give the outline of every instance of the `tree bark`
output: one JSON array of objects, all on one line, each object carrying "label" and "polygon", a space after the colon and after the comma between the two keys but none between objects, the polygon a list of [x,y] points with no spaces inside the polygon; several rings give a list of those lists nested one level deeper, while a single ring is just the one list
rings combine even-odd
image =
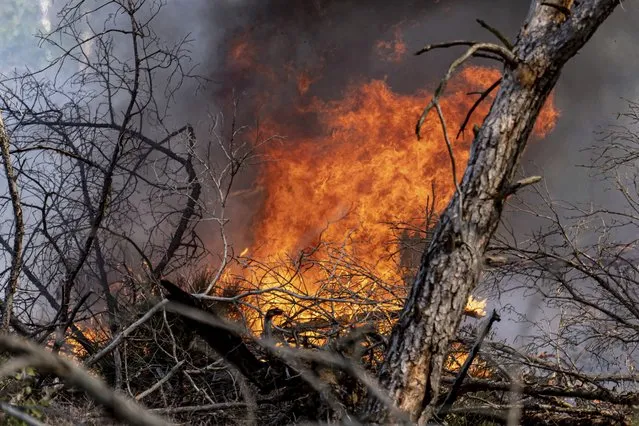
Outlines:
[{"label": "tree bark", "polygon": [[0,146],[8,188],[12,204],[15,222],[14,241],[9,281],[6,290],[2,323],[2,330],[7,333],[12,322],[14,299],[18,287],[18,283],[22,265],[23,246],[24,234],[25,232],[21,198],[17,180],[17,176],[11,160],[10,149],[10,140],[1,115],[0,116]]},{"label": "tree bark", "polygon": [[[398,322],[393,330],[383,366],[380,371],[380,379],[397,407],[406,411],[414,422],[425,424],[433,415],[440,388],[441,372],[450,341],[458,327],[467,298],[479,279],[487,246],[498,225],[506,196],[511,188],[520,158],[539,112],[559,77],[562,67],[590,38],[599,26],[619,4],[619,0],[591,0],[554,2],[533,0],[530,12],[519,33],[512,51],[516,61],[506,66],[501,85],[489,113],[474,139],[468,164],[459,189],[440,218],[429,247],[423,255],[420,268]],[[366,411],[368,419],[374,422],[390,422],[386,408],[378,401],[370,399]]]}]

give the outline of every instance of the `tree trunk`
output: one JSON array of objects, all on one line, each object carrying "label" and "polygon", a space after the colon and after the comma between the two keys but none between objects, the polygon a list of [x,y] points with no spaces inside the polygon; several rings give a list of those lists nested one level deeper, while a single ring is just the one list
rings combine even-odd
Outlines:
[{"label": "tree trunk", "polygon": [[[419,424],[425,424],[433,415],[440,388],[440,377],[449,342],[456,332],[469,294],[479,280],[486,248],[496,228],[522,153],[540,110],[559,77],[562,67],[590,38],[598,27],[619,4],[619,0],[552,1],[535,0],[513,48],[516,63],[507,65],[499,91],[487,116],[472,145],[470,158],[460,186],[461,198],[457,192],[441,217],[430,245],[422,257],[420,269],[397,324],[392,333],[384,364],[380,372],[381,383],[386,387],[393,402]],[[368,418],[375,422],[389,421],[386,408],[378,401],[370,399],[367,409]]]}]

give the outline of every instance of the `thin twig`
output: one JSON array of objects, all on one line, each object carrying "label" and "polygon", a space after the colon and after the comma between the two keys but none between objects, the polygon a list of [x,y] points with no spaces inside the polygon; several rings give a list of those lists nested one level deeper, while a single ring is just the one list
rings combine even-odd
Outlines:
[{"label": "thin twig", "polygon": [[438,102],[436,102],[435,105],[440,121],[451,164],[452,171],[453,183],[455,187],[455,191],[459,198],[459,221],[462,217],[462,210],[463,202],[462,193],[458,182],[456,166],[456,162],[452,146],[448,137],[447,128],[443,113],[440,106]]},{"label": "thin twig", "polygon": [[158,311],[168,303],[168,300],[164,299],[151,308],[147,313],[120,333],[105,347],[99,352],[87,359],[84,363],[85,367],[90,367],[118,346],[121,341],[137,328],[149,319]]},{"label": "thin twig", "polygon": [[414,54],[417,56],[435,49],[445,48],[459,46],[472,46],[480,43],[479,42],[462,40],[455,40],[457,41],[444,42],[442,43],[428,44]]},{"label": "thin twig", "polygon": [[484,91],[480,92],[480,96],[475,102],[469,110],[464,120],[459,129],[456,139],[458,139],[465,129],[473,114],[476,109],[486,97],[488,97],[491,92],[502,83],[502,79],[501,77]]},{"label": "thin twig", "polygon": [[151,387],[135,396],[135,400],[138,401],[142,400],[145,397],[156,391],[156,390],[170,379],[182,366],[185,362],[185,360],[182,360],[176,364],[166,375],[152,386]]},{"label": "thin twig", "polygon": [[35,418],[23,412],[16,407],[3,401],[0,401],[0,409],[5,412],[9,415],[25,423],[30,426],[46,426],[46,424],[41,422]]},{"label": "thin twig", "polygon": [[164,408],[151,409],[149,411],[160,414],[166,414],[171,415],[187,413],[192,413],[204,411],[213,411],[226,409],[243,408],[247,407],[247,403],[243,402],[227,402],[223,403],[219,403],[202,405]]},{"label": "thin twig", "polygon": [[461,56],[452,63],[436,90],[431,101],[424,110],[419,119],[416,126],[416,134],[419,140],[421,137],[421,128],[429,112],[439,100],[443,93],[448,82],[457,68],[463,64],[467,60],[475,53],[480,50],[487,50],[500,55],[511,65],[516,63],[516,58],[512,52],[503,47],[488,43],[479,43],[473,45]]},{"label": "thin twig", "polygon": [[470,46],[469,50],[473,51],[467,54],[469,57],[473,55],[477,52],[482,52],[496,55],[510,65],[513,65],[517,62],[513,52],[505,47],[490,43],[485,43],[466,41],[451,41],[453,42],[448,42],[432,44],[427,45],[415,53],[415,55],[420,55],[435,49],[452,47],[457,46]]},{"label": "thin twig", "polygon": [[512,51],[514,46],[513,45],[500,31],[486,23],[485,21],[481,19],[479,19],[475,20],[479,23],[479,25],[486,29],[494,35],[503,43],[506,48]]}]

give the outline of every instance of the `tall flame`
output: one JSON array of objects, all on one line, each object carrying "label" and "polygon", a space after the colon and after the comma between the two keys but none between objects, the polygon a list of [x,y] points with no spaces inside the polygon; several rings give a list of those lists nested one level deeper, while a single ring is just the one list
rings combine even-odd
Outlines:
[{"label": "tall flame", "polygon": [[[290,139],[269,146],[266,153],[269,159],[262,168],[259,179],[265,198],[254,225],[253,242],[250,249],[253,258],[276,263],[285,258],[297,258],[301,252],[314,259],[315,268],[274,268],[260,276],[246,277],[261,287],[278,287],[295,292],[319,290],[331,279],[350,287],[353,292],[363,292],[383,303],[406,295],[388,289],[387,282],[405,290],[406,286],[395,224],[403,224],[413,229],[423,226],[426,202],[435,192],[434,211],[441,212],[454,192],[451,162],[444,140],[441,125],[435,116],[428,117],[423,127],[424,138],[418,142],[414,134],[414,123],[431,96],[425,89],[411,95],[395,93],[384,80],[374,80],[358,85],[352,85],[341,99],[326,101],[315,99],[297,111],[302,119],[323,130],[313,135],[295,134],[281,121],[270,120],[263,126],[272,134],[286,134]],[[440,102],[446,118],[458,172],[462,172],[468,160],[472,132],[466,132],[456,141],[456,133],[476,98],[467,93],[484,90],[500,77],[498,70],[468,66],[448,85],[447,94]],[[558,115],[551,98],[540,114],[534,133],[541,138],[553,128]],[[350,264],[366,265],[367,271],[355,279],[352,274],[343,274],[338,267],[327,268],[328,261],[339,258],[343,268],[345,256]],[[476,110],[467,128],[480,123],[488,112],[492,100],[489,96]],[[259,296],[260,301],[286,309],[287,300],[273,294]],[[466,308],[472,311],[482,312],[485,302]],[[339,248],[338,254],[320,243],[327,242]]]}]

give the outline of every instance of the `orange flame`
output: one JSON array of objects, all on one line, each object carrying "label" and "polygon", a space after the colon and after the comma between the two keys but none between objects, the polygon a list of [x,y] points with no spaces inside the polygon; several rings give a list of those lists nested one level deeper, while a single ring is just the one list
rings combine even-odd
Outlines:
[{"label": "orange flame", "polygon": [[478,318],[485,317],[486,313],[485,309],[487,304],[487,299],[480,300],[476,299],[471,295],[470,295],[464,310],[466,315]]},{"label": "orange flame", "polygon": [[[75,325],[82,333],[86,339],[95,344],[107,342],[110,338],[109,334],[100,326],[99,326],[95,320],[88,321],[90,322],[76,323]],[[69,337],[68,337],[61,353],[66,356],[72,359],[79,360],[87,355],[86,351],[82,345],[70,333]]]},{"label": "orange flame", "polygon": [[305,95],[308,91],[313,82],[315,81],[308,72],[302,71],[297,77],[297,85],[298,91],[300,95]]},{"label": "orange flame", "polygon": [[[461,343],[453,343],[451,346],[451,350],[445,364],[445,369],[447,370],[456,372],[461,368],[468,358],[469,354],[467,349]],[[479,378],[488,378],[492,376],[492,371],[485,361],[475,357],[467,373],[472,377]]]},{"label": "orange flame", "polygon": [[401,62],[406,54],[407,52],[407,47],[405,42],[404,42],[401,30],[397,28],[394,33],[394,40],[379,40],[376,44],[377,54],[384,60],[388,62]]},{"label": "orange flame", "polygon": [[[391,252],[386,243],[393,239],[387,223],[394,221],[413,223],[420,218],[434,182],[437,193],[436,210],[440,211],[453,193],[450,162],[438,123],[431,115],[424,125],[426,140],[417,141],[413,132],[413,124],[429,96],[424,92],[413,95],[395,94],[384,81],[373,81],[358,87],[351,87],[342,100],[328,102],[316,101],[308,110],[318,116],[325,133],[320,137],[304,139],[295,138],[291,144],[271,146],[269,154],[275,161],[266,163],[259,181],[267,193],[255,234],[256,255],[269,256],[291,255],[315,243],[322,232],[324,240],[339,242],[351,231],[351,239],[356,239],[351,248],[358,253],[365,253],[370,262],[378,262]],[[473,101],[465,92],[485,86],[499,77],[498,71],[482,68],[467,68],[456,82],[451,94],[441,102],[451,129],[458,128]],[[553,126],[558,111],[548,106],[542,111],[536,127],[537,133],[542,136]],[[455,153],[458,170],[467,162],[471,138],[467,135],[455,143]],[[487,113],[490,101],[478,107],[475,117],[482,117]],[[396,269],[392,266],[385,269],[390,273]]]},{"label": "orange flame", "polygon": [[[312,258],[315,267],[289,266],[269,269],[265,274],[244,277],[262,288],[273,287],[296,293],[318,291],[337,284],[347,286],[355,295],[364,293],[383,304],[388,302],[397,308],[405,294],[406,285],[396,230],[390,224],[402,223],[415,230],[423,225],[425,203],[435,189],[434,211],[441,212],[454,192],[451,164],[439,122],[432,113],[423,124],[423,140],[417,141],[413,125],[432,95],[423,90],[411,95],[395,93],[384,81],[374,80],[348,89],[342,99],[327,101],[316,99],[299,111],[308,122],[318,123],[323,132],[315,136],[294,134],[283,124],[272,120],[261,128],[268,128],[268,134],[289,134],[289,140],[269,147],[266,153],[269,158],[262,169],[259,179],[265,198],[255,224],[251,251],[253,258],[275,263],[285,258]],[[458,171],[463,171],[469,157],[472,131],[454,141],[455,134],[475,100],[467,93],[484,90],[501,75],[497,70],[478,67],[467,67],[449,84],[448,93],[440,102],[446,118]],[[540,114],[535,127],[535,135],[543,137],[554,127],[558,114],[551,98]],[[271,304],[286,310],[295,310],[289,299],[270,293],[258,295],[258,304]],[[487,114],[492,100],[490,96],[476,110],[467,128],[480,123]],[[484,316],[485,302],[470,298],[466,311],[476,316]],[[351,272],[346,273],[344,263],[366,265],[368,271],[355,278]],[[342,306],[337,313],[346,316],[355,314],[355,308]],[[336,260],[343,266],[330,268],[325,265]],[[333,249],[321,244],[333,244]],[[395,285],[391,291],[387,283]]]},{"label": "orange flame", "polygon": [[254,66],[256,53],[249,33],[247,32],[238,37],[233,40],[228,53],[228,60],[232,67],[236,69],[245,69]]}]

